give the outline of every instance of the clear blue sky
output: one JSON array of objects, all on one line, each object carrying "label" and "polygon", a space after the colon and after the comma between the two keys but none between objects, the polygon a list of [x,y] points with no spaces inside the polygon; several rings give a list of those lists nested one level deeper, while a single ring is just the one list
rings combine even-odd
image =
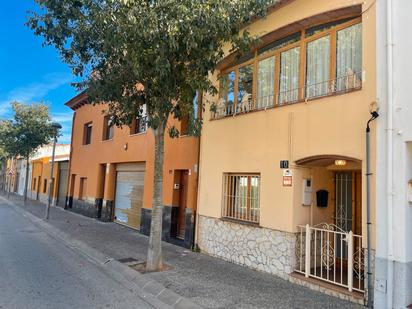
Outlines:
[{"label": "clear blue sky", "polygon": [[36,9],[36,5],[33,0],[17,0],[13,1],[2,1],[0,13],[0,118],[9,118],[11,113],[10,102],[14,100],[25,103],[44,102],[49,105],[53,119],[63,125],[63,134],[59,142],[70,142],[72,111],[63,104],[75,95],[76,91],[70,84],[75,79],[67,65],[62,62],[57,51],[52,47],[42,47],[42,38],[34,36],[31,30],[24,25],[28,15],[27,11]]}]

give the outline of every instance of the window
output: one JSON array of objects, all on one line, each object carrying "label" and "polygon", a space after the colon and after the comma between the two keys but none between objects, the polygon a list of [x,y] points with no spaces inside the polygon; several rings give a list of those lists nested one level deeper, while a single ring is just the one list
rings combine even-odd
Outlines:
[{"label": "window", "polygon": [[92,124],[91,122],[84,125],[84,129],[83,144],[86,145],[87,145],[91,144],[92,130]]},{"label": "window", "polygon": [[361,17],[353,17],[339,20],[335,20],[325,24],[307,28],[271,43],[255,51],[253,58],[247,57],[242,64],[238,60],[229,68],[222,71],[220,77],[219,101],[212,116],[218,118],[246,112],[253,110],[282,105],[359,89],[362,85],[362,30]]},{"label": "window", "polygon": [[275,56],[273,56],[260,61],[259,60],[258,67],[258,83],[257,88],[258,86],[257,93],[257,108],[263,108],[275,105],[274,104],[274,95],[275,73]]},{"label": "window", "polygon": [[263,54],[270,53],[283,47],[300,41],[301,37],[301,34],[302,33],[298,32],[291,35],[281,39],[275,41],[260,49],[259,49],[258,53],[259,55]]},{"label": "window", "polygon": [[224,174],[223,195],[223,206],[222,213],[223,217],[255,223],[259,223],[260,195],[260,174],[236,174],[228,173]]},{"label": "window", "polygon": [[147,131],[147,122],[146,117],[136,117],[135,120],[133,120],[131,127],[131,133],[132,135],[135,134],[143,133]]},{"label": "window", "polygon": [[280,74],[279,97],[279,104],[282,104],[298,100],[299,87],[300,53],[300,47],[296,47],[281,53],[280,58]]},{"label": "window", "polygon": [[43,193],[46,193],[47,191],[47,179],[44,179],[43,182]]},{"label": "window", "polygon": [[103,140],[110,140],[113,138],[114,132],[114,125],[112,120],[110,116],[106,116],[105,115],[104,120],[103,131],[104,129],[103,136]]},{"label": "window", "polygon": [[244,112],[249,111],[252,107],[253,81],[253,65],[248,65],[243,67],[239,68],[238,73],[238,78],[237,101],[237,112]]},{"label": "window", "polygon": [[336,68],[337,90],[341,91],[353,88],[359,88],[361,84],[362,72],[362,29],[360,23],[339,31],[337,31],[337,59]]},{"label": "window", "polygon": [[235,72],[233,71],[229,73],[220,77],[220,97],[218,109],[223,107],[223,110],[217,111],[226,115],[230,115],[234,113],[235,93]]},{"label": "window", "polygon": [[133,121],[130,127],[130,135],[143,133],[147,131],[147,117],[146,106],[144,105],[139,112],[139,114]]},{"label": "window", "polygon": [[180,134],[181,136],[185,136],[189,134],[189,128],[190,122],[194,123],[194,121],[200,117],[200,111],[199,107],[201,107],[201,95],[197,91],[192,101],[193,107],[192,113],[191,115],[187,115],[182,118],[180,122]]},{"label": "window", "polygon": [[87,178],[83,177],[81,179],[80,177],[79,194],[79,200],[84,200],[86,192],[87,192]]},{"label": "window", "polygon": [[330,69],[330,35],[328,35],[307,43],[306,53],[307,53],[306,57],[307,61],[306,70],[306,97],[311,98],[311,97],[322,96],[327,94],[329,89]]}]

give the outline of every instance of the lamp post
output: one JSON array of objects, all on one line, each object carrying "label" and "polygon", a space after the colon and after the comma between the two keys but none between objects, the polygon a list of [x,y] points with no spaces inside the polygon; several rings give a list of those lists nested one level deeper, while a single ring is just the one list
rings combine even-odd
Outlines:
[{"label": "lamp post", "polygon": [[62,127],[59,123],[55,122],[54,121],[51,125],[54,131],[54,137],[52,155],[51,169],[50,176],[50,181],[48,198],[48,202],[46,210],[46,214],[45,219],[48,220],[49,218],[50,207],[52,199],[52,193],[54,186],[54,180],[53,176],[54,168],[55,155],[55,151],[57,140],[58,132]]}]

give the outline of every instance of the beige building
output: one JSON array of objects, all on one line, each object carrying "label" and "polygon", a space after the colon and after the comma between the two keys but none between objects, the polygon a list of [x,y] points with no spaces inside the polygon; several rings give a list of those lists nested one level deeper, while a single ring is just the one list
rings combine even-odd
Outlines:
[{"label": "beige building", "polygon": [[[247,27],[251,34],[261,37],[260,46],[249,54],[236,57],[229,55],[220,65],[214,79],[219,90],[219,97],[207,99],[214,102],[211,111],[205,113],[201,144],[197,239],[197,244],[202,251],[229,261],[296,281],[318,289],[321,282],[327,285],[327,291],[363,304],[366,292],[366,177],[365,127],[371,113],[376,107],[375,10],[374,1],[324,0],[312,1],[283,1],[272,9],[266,18],[256,20]],[[371,168],[375,172],[375,129],[372,123]],[[375,201],[372,197],[371,208],[372,223],[375,222]],[[375,175],[371,175],[371,196],[374,196]],[[375,247],[375,235],[371,235],[372,257]]]}]

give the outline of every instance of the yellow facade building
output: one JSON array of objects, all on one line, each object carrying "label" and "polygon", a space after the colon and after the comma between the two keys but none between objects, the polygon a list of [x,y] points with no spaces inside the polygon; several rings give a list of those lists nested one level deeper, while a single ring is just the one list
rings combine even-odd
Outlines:
[{"label": "yellow facade building", "polygon": [[[337,286],[349,292],[346,297],[363,303],[365,289],[366,241],[365,128],[376,101],[375,11],[373,1],[325,0],[312,1],[297,0],[282,2],[271,10],[267,17],[256,20],[247,26],[248,32],[261,38],[259,47],[239,57],[228,54],[213,77],[220,96],[206,99],[215,103],[210,110],[205,112],[201,144],[197,239],[197,243],[202,251],[229,261],[296,281],[304,280],[305,276]],[[372,150],[375,150],[375,132],[372,124]],[[371,200],[372,223],[374,221],[374,199]],[[375,171],[375,156],[371,156],[371,168]],[[375,179],[371,175],[373,197]],[[373,233],[371,250],[376,247]]]}]

